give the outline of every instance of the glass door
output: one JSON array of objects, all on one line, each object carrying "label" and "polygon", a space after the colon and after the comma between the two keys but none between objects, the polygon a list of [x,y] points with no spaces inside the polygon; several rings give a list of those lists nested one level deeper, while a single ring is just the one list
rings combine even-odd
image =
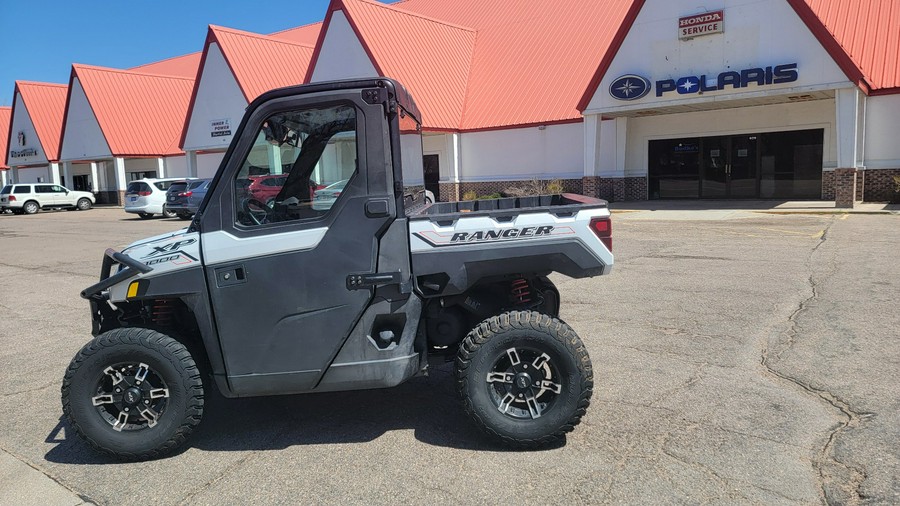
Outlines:
[{"label": "glass door", "polygon": [[702,139],[701,145],[702,153],[701,161],[703,174],[701,188],[701,198],[727,198],[728,194],[729,146],[729,137],[709,137]]},{"label": "glass door", "polygon": [[758,198],[758,178],[757,135],[739,135],[730,137],[730,157],[727,170],[728,178],[728,196],[732,198]]}]

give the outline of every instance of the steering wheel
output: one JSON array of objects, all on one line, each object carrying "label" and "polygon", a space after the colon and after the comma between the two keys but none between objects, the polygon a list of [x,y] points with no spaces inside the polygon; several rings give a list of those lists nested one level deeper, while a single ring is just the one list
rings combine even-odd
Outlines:
[{"label": "steering wheel", "polygon": [[[255,225],[260,225],[268,222],[268,217],[272,209],[264,203],[254,198],[246,198],[241,201],[241,206],[246,216],[248,216]],[[257,209],[251,209],[252,204]]]}]

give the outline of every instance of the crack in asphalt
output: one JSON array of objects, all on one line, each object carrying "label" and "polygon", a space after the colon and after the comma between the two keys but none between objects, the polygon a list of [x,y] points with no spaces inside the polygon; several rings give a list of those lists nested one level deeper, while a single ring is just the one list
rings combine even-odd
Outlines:
[{"label": "crack in asphalt", "polygon": [[[839,411],[842,419],[831,431],[825,444],[819,452],[819,457],[812,462],[818,476],[821,500],[827,504],[859,504],[863,497],[860,489],[867,476],[865,470],[839,460],[833,455],[834,444],[841,433],[858,426],[863,419],[875,415],[871,413],[857,412],[847,403],[826,389],[817,387],[804,380],[776,370],[771,364],[792,348],[799,333],[798,319],[819,296],[819,285],[833,274],[833,270],[818,281],[813,274],[808,275],[807,282],[810,288],[810,295],[801,301],[788,317],[789,328],[784,334],[785,340],[778,351],[771,355],[768,343],[763,347],[760,363],[769,374],[800,387]],[[826,242],[831,228],[837,221],[833,217],[808,256],[806,262],[807,270],[812,271],[812,257]],[[838,484],[838,490],[832,490],[832,483],[842,478],[836,475],[845,473],[834,472],[833,467],[842,468],[846,474],[844,485]],[[848,497],[836,497],[839,491],[846,493]]]}]

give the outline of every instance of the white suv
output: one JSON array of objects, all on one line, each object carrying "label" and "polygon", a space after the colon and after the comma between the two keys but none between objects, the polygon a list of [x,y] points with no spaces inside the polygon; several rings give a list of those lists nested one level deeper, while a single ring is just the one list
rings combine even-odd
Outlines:
[{"label": "white suv", "polygon": [[127,185],[124,208],[126,212],[138,214],[143,219],[149,218],[156,214],[161,214],[165,217],[170,218],[177,216],[176,212],[165,210],[166,192],[173,182],[196,178],[149,178],[132,181]]},{"label": "white suv", "polygon": [[8,209],[17,214],[35,214],[41,209],[64,208],[74,208],[80,210],[89,210],[95,202],[95,196],[89,192],[70,190],[60,185],[40,183],[28,183],[26,184],[11,184],[4,187],[0,191],[0,213]]}]

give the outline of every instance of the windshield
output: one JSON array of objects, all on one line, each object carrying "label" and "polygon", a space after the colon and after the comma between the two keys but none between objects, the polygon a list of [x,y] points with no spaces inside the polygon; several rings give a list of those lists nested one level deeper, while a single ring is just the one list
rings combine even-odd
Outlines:
[{"label": "windshield", "polygon": [[0,190],[0,194],[9,194],[11,191],[12,186],[7,185],[2,188],[2,190]]}]

